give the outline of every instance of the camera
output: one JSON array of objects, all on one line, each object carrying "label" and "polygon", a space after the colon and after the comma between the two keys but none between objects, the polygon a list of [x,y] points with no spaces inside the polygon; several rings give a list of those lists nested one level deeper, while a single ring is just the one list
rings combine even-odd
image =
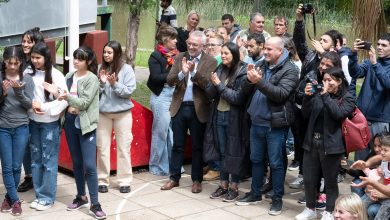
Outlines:
[{"label": "camera", "polygon": [[312,78],[308,76],[306,79],[307,84],[308,83],[311,83],[312,86],[311,91],[312,94],[319,93],[323,90],[323,85],[319,83],[318,82],[317,80]]},{"label": "camera", "polygon": [[312,13],[312,12],[314,9],[313,5],[310,3],[307,3],[303,4],[302,10],[302,14],[308,14]]}]

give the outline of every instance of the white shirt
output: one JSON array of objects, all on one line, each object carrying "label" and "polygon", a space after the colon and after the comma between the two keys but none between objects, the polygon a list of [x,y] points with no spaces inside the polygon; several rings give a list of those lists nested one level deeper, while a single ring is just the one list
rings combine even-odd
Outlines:
[{"label": "white shirt", "polygon": [[[192,79],[195,75],[196,74],[198,65],[202,54],[200,54],[195,58],[193,58],[194,63],[195,63],[194,69],[191,73],[190,71],[190,77],[188,77],[187,85],[183,100],[184,101],[193,101],[193,84]],[[185,77],[183,73],[181,71],[178,75],[180,81],[181,80],[185,79]]]},{"label": "white shirt", "polygon": [[[34,83],[35,88],[34,89],[34,96],[33,100],[37,101],[41,103],[41,109],[44,113],[43,115],[39,115],[34,113],[32,109],[29,110],[28,113],[31,120],[38,122],[49,123],[58,120],[61,113],[67,106],[67,101],[63,100],[59,101],[52,96],[54,95],[50,95],[50,101],[46,101],[44,91],[45,91],[43,86],[45,75],[45,71],[36,70],[35,76],[32,76]],[[55,85],[64,91],[68,91],[64,75],[58,70],[53,67],[52,70],[52,80]]]}]

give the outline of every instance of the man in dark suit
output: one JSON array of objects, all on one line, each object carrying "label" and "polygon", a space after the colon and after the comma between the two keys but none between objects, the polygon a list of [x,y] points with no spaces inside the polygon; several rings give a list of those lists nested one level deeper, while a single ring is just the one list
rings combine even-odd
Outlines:
[{"label": "man in dark suit", "polygon": [[198,193],[202,191],[202,160],[203,138],[205,129],[205,125],[209,117],[210,108],[210,104],[206,95],[205,88],[210,81],[211,73],[216,69],[216,60],[211,56],[202,52],[202,48],[206,43],[206,37],[202,31],[195,31],[190,33],[189,37],[186,42],[188,51],[181,53],[177,56],[174,64],[167,78],[167,83],[171,86],[175,86],[172,102],[170,107],[170,111],[172,119],[173,141],[172,153],[170,163],[170,180],[161,187],[161,190],[169,190],[175,187],[179,186],[179,181],[181,177],[181,169],[184,157],[185,138],[188,130],[190,131],[192,143],[192,162],[191,177],[193,182],[192,193]]}]

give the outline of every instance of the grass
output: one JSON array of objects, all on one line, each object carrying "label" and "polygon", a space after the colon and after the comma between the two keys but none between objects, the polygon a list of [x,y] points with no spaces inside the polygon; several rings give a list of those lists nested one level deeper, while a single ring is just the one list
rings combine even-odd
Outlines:
[{"label": "grass", "polygon": [[[149,57],[152,52],[152,50],[137,50],[135,64],[136,66],[147,67],[148,67],[148,61]],[[56,52],[56,56],[58,57],[62,57],[63,55],[63,43],[61,43],[61,44],[57,51]],[[0,51],[1,53],[1,49],[0,47]]]},{"label": "grass", "polygon": [[149,88],[147,87],[146,82],[147,81],[142,81],[137,83],[136,87],[137,86],[136,90],[132,93],[132,98],[144,106],[148,108],[150,108],[150,98],[151,92]]}]

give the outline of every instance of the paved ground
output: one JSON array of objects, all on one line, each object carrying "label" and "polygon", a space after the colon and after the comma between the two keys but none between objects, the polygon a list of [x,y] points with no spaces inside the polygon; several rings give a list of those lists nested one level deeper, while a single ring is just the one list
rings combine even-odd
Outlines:
[{"label": "paved ground", "polygon": [[[303,195],[302,190],[297,190],[289,189],[285,183],[285,190],[286,194],[283,200],[284,204],[282,214],[275,217],[267,214],[270,204],[270,199],[263,199],[262,204],[242,207],[237,206],[232,203],[226,203],[219,200],[215,200],[209,199],[209,195],[217,188],[218,181],[206,182],[203,183],[203,192],[199,194],[192,194],[190,191],[192,183],[188,172],[182,176],[180,187],[175,188],[171,191],[161,191],[160,188],[163,183],[167,181],[167,177],[155,176],[147,172],[142,172],[136,171],[134,175],[134,179],[131,186],[133,191],[128,194],[120,194],[115,185],[111,186],[108,193],[104,194],[99,193],[99,199],[102,205],[103,210],[108,214],[108,219],[123,220],[133,219],[136,220],[145,220],[174,219],[185,220],[195,219],[199,220],[208,219],[241,220],[239,219],[273,219],[277,220],[292,219],[305,207],[295,201]],[[71,175],[59,172],[58,177],[57,201],[51,209],[41,212],[33,210],[29,208],[29,203],[33,201],[35,195],[32,190],[25,193],[19,193],[20,198],[24,200],[22,205],[23,211],[22,216],[15,217],[7,213],[0,213],[0,220],[15,219],[42,220],[66,220],[71,219],[76,220],[93,219],[88,213],[88,208],[70,212],[66,211],[66,207],[74,198],[76,191],[74,179]],[[136,75],[137,81],[146,81],[149,75],[148,68],[136,67]],[[349,186],[350,178],[349,178],[339,185],[341,193],[350,193]],[[241,196],[250,189],[250,180],[240,184],[240,194]],[[297,174],[297,171],[288,171],[286,179],[286,182],[291,182]],[[0,177],[0,202],[4,198],[5,188]],[[185,166],[186,171],[191,171],[190,164]]]},{"label": "paved ground", "polygon": [[[290,189],[285,185],[286,194],[283,200],[284,202],[283,211],[281,215],[275,217],[267,215],[270,199],[263,199],[263,204],[240,207],[230,203],[209,199],[209,194],[213,192],[217,187],[218,181],[206,182],[203,183],[203,191],[199,194],[191,194],[190,189],[192,184],[191,179],[188,173],[184,174],[180,183],[180,187],[175,188],[171,191],[161,191],[160,187],[167,179],[167,177],[155,176],[147,172],[135,172],[134,179],[131,186],[133,191],[128,194],[120,194],[115,185],[110,187],[108,193],[103,194],[99,193],[99,199],[104,210],[108,215],[108,219],[122,220],[127,219],[143,220],[156,219],[177,219],[181,220],[194,219],[222,219],[226,220],[235,219],[273,219],[278,220],[291,219],[302,210],[304,206],[297,203],[296,201],[302,194],[302,190],[294,190]],[[66,211],[66,205],[72,201],[76,192],[76,189],[73,177],[67,174],[58,173],[58,181],[57,200],[53,207],[48,210],[42,212],[33,210],[29,208],[29,203],[34,199],[34,194],[32,190],[25,193],[19,193],[20,198],[24,200],[22,205],[23,213],[21,217],[15,217],[7,213],[0,213],[0,220],[15,219],[42,220],[66,220],[71,219],[75,220],[88,219],[93,219],[88,213],[88,209],[83,209],[76,211]],[[349,178],[339,185],[341,193],[349,193]],[[250,180],[240,184],[240,195],[242,195],[250,189]],[[4,197],[5,189],[1,179],[0,181],[0,196],[1,202]],[[297,171],[288,171],[287,177],[287,181],[291,181],[295,176]],[[190,172],[190,165],[186,165],[185,169]]]},{"label": "paved ground", "polygon": [[140,82],[143,81],[147,81],[147,80],[149,76],[149,69],[144,67],[140,67],[136,66],[135,68],[135,72],[136,80]]}]

